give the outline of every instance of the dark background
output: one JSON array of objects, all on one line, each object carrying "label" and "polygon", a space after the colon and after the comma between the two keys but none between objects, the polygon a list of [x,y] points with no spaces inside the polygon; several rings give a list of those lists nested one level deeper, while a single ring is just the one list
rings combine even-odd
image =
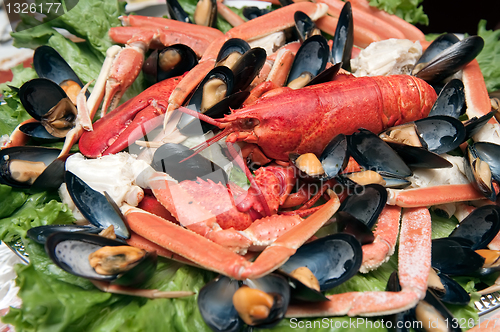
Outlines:
[{"label": "dark background", "polygon": [[467,33],[470,35],[476,35],[479,21],[483,19],[487,20],[486,29],[491,30],[500,29],[500,0],[445,0],[424,0],[421,4],[429,19],[429,26],[417,25],[424,33],[442,33],[446,32],[453,33]]}]

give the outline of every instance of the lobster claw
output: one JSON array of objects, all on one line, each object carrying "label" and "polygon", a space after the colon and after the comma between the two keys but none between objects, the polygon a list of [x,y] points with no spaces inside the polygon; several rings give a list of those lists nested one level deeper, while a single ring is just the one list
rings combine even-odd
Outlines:
[{"label": "lobster claw", "polygon": [[96,158],[107,154],[111,154],[119,152],[131,144],[128,142],[133,142],[142,137],[163,122],[163,117],[168,105],[167,100],[163,99],[158,99],[158,96],[169,96],[177,85],[181,78],[179,77],[174,77],[158,83],[149,88],[134,98],[126,102],[94,123],[94,130],[83,133],[79,141],[79,148],[82,153],[89,157]]}]

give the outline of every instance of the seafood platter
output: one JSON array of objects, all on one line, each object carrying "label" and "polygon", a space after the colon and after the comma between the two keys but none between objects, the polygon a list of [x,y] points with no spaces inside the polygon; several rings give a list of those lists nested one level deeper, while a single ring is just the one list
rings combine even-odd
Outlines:
[{"label": "seafood platter", "polygon": [[[410,22],[361,0],[277,1],[268,6],[234,8],[216,0],[184,1],[168,0],[164,8],[168,18],[125,14],[124,3],[113,0],[80,0],[70,11],[39,24],[26,16],[12,35],[16,46],[34,48],[33,68],[14,68],[14,81],[0,85],[5,100],[0,107],[2,146],[0,153],[0,235],[3,242],[21,254],[27,264],[15,266],[21,303],[11,307],[1,320],[15,331],[140,331],[151,330],[184,331],[310,330],[417,331],[495,331],[495,316],[486,321],[478,316],[493,307],[499,289],[500,209],[496,203],[500,187],[500,120],[491,57],[498,45],[498,33],[486,30],[481,22],[478,35],[458,37],[448,32],[428,38]],[[69,41],[54,28],[64,29],[74,37]]]}]

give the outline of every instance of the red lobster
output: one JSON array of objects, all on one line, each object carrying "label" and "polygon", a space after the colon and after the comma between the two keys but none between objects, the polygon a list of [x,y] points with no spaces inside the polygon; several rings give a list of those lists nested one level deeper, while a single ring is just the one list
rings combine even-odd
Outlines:
[{"label": "red lobster", "polygon": [[[374,132],[380,132],[385,128],[426,117],[437,97],[433,88],[423,81],[411,76],[397,75],[385,77],[365,77],[331,82],[295,90],[284,88],[270,96],[262,98],[254,104],[236,111],[222,119],[212,120],[202,115],[198,117],[217,125],[223,131],[208,142],[209,144],[227,135],[229,142],[243,141],[257,144],[269,158],[287,161],[289,153],[295,152],[300,153],[311,152],[319,154],[333,137],[341,133],[351,134],[360,128],[365,128]],[[160,113],[166,112],[168,96],[175,86],[176,78],[157,84],[96,122],[93,132],[84,132],[79,143],[80,151],[88,157],[95,157],[120,151],[130,139],[125,133],[137,131],[149,119],[145,118],[131,120],[140,108]]]}]

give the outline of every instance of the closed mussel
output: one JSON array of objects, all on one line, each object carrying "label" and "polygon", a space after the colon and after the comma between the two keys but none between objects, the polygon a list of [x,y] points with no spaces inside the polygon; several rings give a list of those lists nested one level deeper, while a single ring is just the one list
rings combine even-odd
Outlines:
[{"label": "closed mussel", "polygon": [[141,249],[125,245],[121,242],[106,238],[97,235],[81,233],[60,232],[50,235],[47,239],[45,245],[45,249],[48,255],[57,266],[74,275],[94,280],[103,281],[125,286],[131,286],[140,284],[149,279],[153,274],[156,269],[156,254],[147,252]]}]

